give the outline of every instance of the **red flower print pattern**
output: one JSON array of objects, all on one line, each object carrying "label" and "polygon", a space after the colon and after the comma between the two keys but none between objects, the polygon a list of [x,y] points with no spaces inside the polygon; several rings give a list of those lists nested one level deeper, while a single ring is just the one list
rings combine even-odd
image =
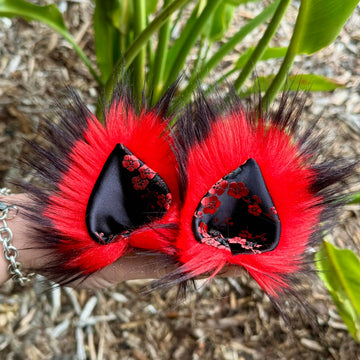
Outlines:
[{"label": "red flower print pattern", "polygon": [[127,169],[128,171],[132,172],[140,167],[140,163],[138,159],[133,155],[126,155],[125,154],[124,159],[122,162],[123,167]]},{"label": "red flower print pattern", "polygon": [[259,248],[263,245],[250,242],[249,243],[246,239],[239,237],[235,237],[233,238],[229,238],[228,240],[229,244],[240,244],[243,249],[250,250],[253,252],[251,253],[257,254],[261,253],[260,251],[255,248]]},{"label": "red flower print pattern", "polygon": [[252,198],[255,202],[259,204],[263,202],[262,201],[261,198],[256,195],[253,195]]},{"label": "red flower print pattern", "polygon": [[239,237],[235,237],[233,238],[229,238],[228,241],[229,243],[234,244],[239,244],[243,247],[246,246],[247,240],[244,238]]},{"label": "red flower print pattern", "polygon": [[222,250],[230,251],[227,241],[222,235],[220,232],[216,231],[210,231],[210,233],[208,233],[208,227],[206,223],[201,222],[198,227],[198,231],[201,235],[202,236],[201,243],[211,246],[215,247]]},{"label": "red flower print pattern", "polygon": [[209,193],[213,195],[215,194],[220,196],[221,195],[222,195],[227,188],[228,184],[228,181],[224,180],[225,179],[220,179],[218,182],[213,185],[209,191]]},{"label": "red flower print pattern", "polygon": [[135,190],[144,190],[147,186],[149,183],[150,182],[146,179],[143,179],[139,176],[137,176],[132,178],[132,183]]},{"label": "red flower print pattern", "polygon": [[231,251],[230,248],[224,245],[220,242],[218,241],[220,240],[219,238],[211,237],[208,235],[206,235],[208,236],[201,239],[201,243],[211,246],[216,247],[216,248],[221,250],[225,250],[229,252]]},{"label": "red flower print pattern", "polygon": [[233,256],[245,254],[258,254],[272,250],[277,246],[280,236],[279,218],[259,168],[254,159],[249,159],[248,161],[233,171],[225,175],[212,185],[204,196],[199,202],[193,214],[192,225],[192,231],[197,242],[228,251]]},{"label": "red flower print pattern", "polygon": [[208,225],[202,222],[199,224],[198,231],[203,237],[209,237],[208,230]]},{"label": "red flower print pattern", "polygon": [[253,215],[255,216],[259,216],[262,212],[262,210],[259,206],[258,204],[253,204],[248,206],[248,212]]},{"label": "red flower print pattern", "polygon": [[106,236],[105,235],[103,232],[97,233],[99,232],[95,232],[95,234],[97,237],[99,241],[99,243],[104,244],[106,244],[110,242],[116,237],[117,242],[118,241],[127,240],[130,235],[130,231],[124,231],[124,232],[118,235],[111,234]]},{"label": "red flower print pattern", "polygon": [[247,230],[243,230],[239,233],[239,237],[247,239],[251,239],[252,238],[252,234],[248,231]]},{"label": "red flower print pattern", "polygon": [[[105,234],[102,231],[101,233],[95,232],[95,234],[97,237],[99,241],[99,243],[106,244],[106,241],[104,239]],[[108,238],[112,239],[113,235],[109,235],[111,236]]]},{"label": "red flower print pattern", "polygon": [[232,182],[229,187],[228,194],[229,196],[233,196],[234,198],[239,199],[248,195],[249,194],[249,190],[246,188],[244,183],[242,182]]},{"label": "red flower print pattern", "polygon": [[167,193],[166,196],[163,194],[158,195],[157,198],[157,204],[161,207],[167,210],[169,209],[172,201],[172,197],[170,193]]},{"label": "red flower print pattern", "polygon": [[139,169],[140,177],[143,179],[153,179],[155,177],[156,173],[147,166],[145,165],[144,165]]},{"label": "red flower print pattern", "polygon": [[214,195],[209,197],[204,197],[201,202],[201,203],[204,207],[203,212],[206,214],[214,214],[217,210],[221,203],[218,198],[218,197]]}]

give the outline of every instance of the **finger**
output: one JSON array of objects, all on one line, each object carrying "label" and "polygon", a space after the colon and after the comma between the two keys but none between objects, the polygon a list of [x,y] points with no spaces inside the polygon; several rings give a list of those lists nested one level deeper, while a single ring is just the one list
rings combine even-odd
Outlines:
[{"label": "finger", "polygon": [[125,255],[114,263],[106,267],[84,279],[72,283],[69,285],[78,288],[104,288],[112,286],[123,281],[139,279],[158,279],[176,269],[172,259],[162,254],[144,253],[139,254],[133,254]]}]

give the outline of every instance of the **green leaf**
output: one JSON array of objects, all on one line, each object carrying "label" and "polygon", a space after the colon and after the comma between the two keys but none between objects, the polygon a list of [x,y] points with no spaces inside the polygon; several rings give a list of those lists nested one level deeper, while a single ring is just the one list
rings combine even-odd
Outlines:
[{"label": "green leaf", "polygon": [[19,16],[24,18],[28,20],[36,20],[48,25],[60,33],[68,31],[62,16],[56,5],[53,4],[45,6],[38,6],[22,0],[0,0],[0,16],[4,16],[8,17]]},{"label": "green leaf", "polygon": [[121,9],[119,0],[96,0],[95,4],[94,19],[95,50],[98,66],[102,74],[103,81],[106,82],[113,70],[114,65],[118,59],[119,55],[118,48],[118,42],[119,36],[118,31],[114,24],[119,17]]},{"label": "green leaf", "polygon": [[158,0],[146,0],[146,11],[147,15],[151,14],[155,12],[157,8]]},{"label": "green leaf", "polygon": [[221,62],[224,57],[234,49],[237,44],[238,44],[255,29],[269,19],[275,13],[278,6],[279,6],[280,0],[275,0],[260,13],[256,17],[252,19],[234,34],[231,38],[221,45],[219,49],[216,51],[206,63],[202,65],[198,73],[193,73],[186,88],[182,91],[181,96],[181,101],[187,101],[189,100],[199,81],[203,80],[207,75],[213,69]]},{"label": "green leaf", "polygon": [[[344,87],[345,85],[333,79],[314,74],[298,74],[289,76],[287,82],[284,86],[284,90],[296,91],[300,90],[305,91],[332,91],[340,87]],[[258,77],[255,84],[239,94],[242,97],[261,91],[261,92],[266,91],[270,86],[275,76],[276,75],[270,75],[266,77]]]},{"label": "green leaf", "polygon": [[[131,5],[131,0],[124,0],[126,1],[118,0],[104,0],[102,1],[96,0],[96,6],[101,7],[101,11],[106,15],[106,21],[110,21],[113,26],[120,32],[125,35],[129,30],[129,22],[132,17],[133,9]],[[111,25],[109,24],[103,24],[106,25]]]},{"label": "green leaf", "polygon": [[350,333],[356,341],[360,342],[360,262],[356,255],[350,250],[346,249],[342,250],[325,241],[324,241],[315,257],[317,269],[320,277],[328,289],[339,312]]},{"label": "green leaf", "polygon": [[[156,16],[137,37],[133,40],[131,44],[126,51],[122,60],[118,61],[115,67],[118,69],[122,66],[125,70],[129,68],[132,64],[137,55],[142,51],[142,49],[148,45],[148,42],[151,37],[167,20],[171,15],[185,5],[185,4],[191,0],[172,0],[168,5],[164,6],[161,10]],[[110,77],[106,83],[105,88],[105,95],[107,103],[110,103],[112,96],[113,90],[118,82],[122,76],[120,72],[115,72],[114,76]],[[144,85],[142,83],[141,87]]]},{"label": "green leaf", "polygon": [[304,13],[301,35],[297,44],[297,53],[311,54],[316,52],[332,43],[336,38],[344,25],[356,7],[360,0],[302,0],[301,3],[300,11]]},{"label": "green leaf", "polygon": [[49,26],[63,36],[73,47],[90,71],[99,85],[104,85],[102,80],[92,66],[90,61],[72,37],[67,28],[60,12],[55,5],[37,6],[22,0],[0,0],[0,16],[12,17],[17,16],[24,18],[28,21],[32,20],[39,21]]},{"label": "green leaf", "polygon": [[165,70],[166,86],[170,86],[175,80],[183,69],[185,64],[187,55],[189,54],[196,43],[197,38],[202,34],[211,17],[219,5],[218,1],[210,0],[206,5],[201,13],[198,17],[194,17],[194,12],[199,9],[195,8],[188,22],[187,22],[181,35],[174,43],[168,54],[168,63]]},{"label": "green leaf", "polygon": [[254,69],[257,63],[265,51],[269,44],[271,40],[274,36],[279,26],[281,21],[285,14],[292,0],[281,0],[275,12],[262,37],[258,42],[251,56],[239,74],[237,78],[234,82],[234,87],[236,91],[240,91],[246,80]]},{"label": "green leaf", "polygon": [[174,42],[168,52],[168,56],[167,61],[165,68],[164,79],[168,78],[170,75],[170,71],[174,62],[179,56],[181,50],[185,45],[187,39],[188,39],[192,32],[198,18],[200,10],[200,2],[198,2],[194,8],[190,16],[187,20],[185,25],[181,32],[181,34]]},{"label": "green leaf", "polygon": [[212,15],[208,25],[206,29],[206,37],[212,42],[221,40],[228,29],[233,16],[234,6],[226,3],[223,3],[218,6],[216,10]]},{"label": "green leaf", "polygon": [[265,107],[271,103],[284,84],[297,55],[301,53],[311,54],[329,45],[338,35],[346,21],[357,6],[358,0],[301,0],[300,7],[290,43],[282,64],[274,80],[265,95],[262,101]]},{"label": "green leaf", "polygon": [[[274,58],[280,58],[285,56],[287,49],[287,47],[270,47],[272,48],[267,48],[262,56],[261,55],[260,61],[263,61]],[[255,48],[256,47],[249,47],[240,57],[235,64],[235,69],[239,69],[243,68],[243,67],[251,56]]]},{"label": "green leaf", "polygon": [[[155,57],[152,66],[150,64],[149,73],[152,76],[150,89],[153,89],[153,94],[152,98],[153,100],[153,104],[157,103],[160,97],[163,92],[163,78],[165,66],[167,62],[167,55],[169,46],[169,42],[171,37],[171,30],[172,20],[170,16],[165,24],[161,27],[159,33],[158,38],[158,42]],[[164,6],[167,6],[172,0],[164,0]]]},{"label": "green leaf", "polygon": [[260,0],[226,0],[226,2],[235,6],[236,6],[250,2],[255,2]]}]

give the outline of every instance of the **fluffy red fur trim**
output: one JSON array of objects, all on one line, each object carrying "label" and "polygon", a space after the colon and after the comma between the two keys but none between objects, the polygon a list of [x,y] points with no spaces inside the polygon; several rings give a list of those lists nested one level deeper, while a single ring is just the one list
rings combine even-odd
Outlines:
[{"label": "fluffy red fur trim", "polygon": [[[308,244],[309,238],[318,224],[322,208],[322,198],[310,191],[317,174],[307,164],[307,159],[302,155],[291,133],[279,124],[261,119],[255,121],[247,119],[249,115],[240,108],[213,121],[205,139],[194,144],[191,148],[188,155],[187,176],[188,174],[187,193],[180,219],[180,232],[176,245],[180,252],[179,256],[185,270],[195,276],[212,271],[217,271],[226,264],[234,264],[243,266],[269,295],[274,296],[283,289],[288,287],[287,276],[300,270],[302,256]],[[249,254],[233,255],[228,251],[215,248],[206,244],[201,244],[195,240],[192,230],[192,219],[200,200],[217,181],[244,163],[249,158],[255,159],[260,168],[267,187],[278,213],[281,224],[281,237],[278,245],[274,250],[260,254]]]}]

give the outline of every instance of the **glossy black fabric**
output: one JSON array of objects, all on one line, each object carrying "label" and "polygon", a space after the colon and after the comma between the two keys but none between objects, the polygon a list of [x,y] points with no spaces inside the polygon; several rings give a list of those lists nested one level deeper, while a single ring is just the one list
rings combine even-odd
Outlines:
[{"label": "glossy black fabric", "polygon": [[170,205],[171,199],[171,195],[167,186],[161,177],[135,156],[123,145],[117,144],[107,160],[96,182],[89,199],[86,212],[86,222],[89,234],[96,241],[103,244],[107,244],[114,240],[118,235],[125,237],[129,235],[131,231],[162,217]]},{"label": "glossy black fabric", "polygon": [[258,165],[254,159],[249,159],[247,162],[225,176],[216,183],[212,187],[200,202],[193,217],[192,230],[197,241],[222,249],[228,250],[234,255],[241,254],[260,253],[273,250],[279,243],[281,229],[280,221]]}]

